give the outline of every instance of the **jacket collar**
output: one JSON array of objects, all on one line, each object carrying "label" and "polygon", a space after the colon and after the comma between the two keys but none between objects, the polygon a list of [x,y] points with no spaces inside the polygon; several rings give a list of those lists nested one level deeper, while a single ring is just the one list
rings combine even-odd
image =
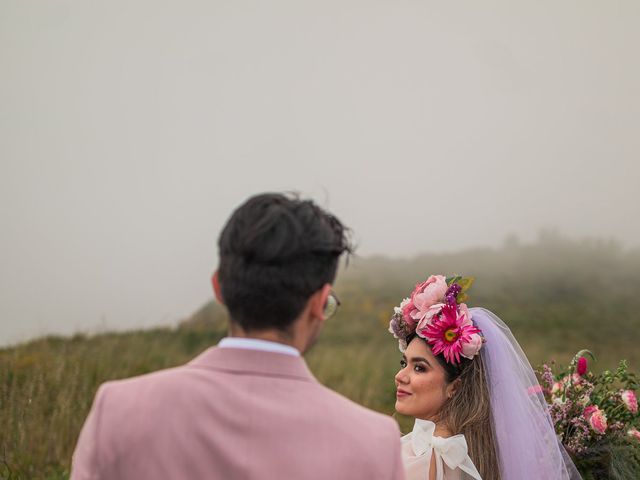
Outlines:
[{"label": "jacket collar", "polygon": [[210,347],[186,365],[190,367],[201,368],[245,374],[254,374],[268,376],[287,377],[296,379],[317,382],[308,368],[303,358],[285,354],[273,352],[235,348],[224,348]]}]

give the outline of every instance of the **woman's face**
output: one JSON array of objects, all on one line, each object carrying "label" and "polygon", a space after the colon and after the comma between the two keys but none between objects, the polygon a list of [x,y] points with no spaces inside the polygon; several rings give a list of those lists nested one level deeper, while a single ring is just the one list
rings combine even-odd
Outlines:
[{"label": "woman's face", "polygon": [[446,380],[446,372],[433,355],[427,344],[423,339],[416,337],[409,344],[401,360],[401,369],[394,378],[397,389],[395,408],[398,413],[422,419],[435,421],[444,403],[453,393],[453,383],[449,384]]}]

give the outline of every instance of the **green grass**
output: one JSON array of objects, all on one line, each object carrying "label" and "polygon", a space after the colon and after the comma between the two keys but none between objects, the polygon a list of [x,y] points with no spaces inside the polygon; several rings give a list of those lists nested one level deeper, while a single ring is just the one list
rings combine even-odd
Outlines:
[{"label": "green grass", "polygon": [[183,363],[208,344],[216,342],[222,333],[205,332],[197,334],[189,331],[151,330],[153,331],[102,335],[90,338],[78,337],[67,339],[48,337],[16,348],[0,351],[0,423],[3,427],[0,442],[0,478],[63,478],[69,466],[70,456],[78,434],[98,386],[106,380],[127,377]]}]

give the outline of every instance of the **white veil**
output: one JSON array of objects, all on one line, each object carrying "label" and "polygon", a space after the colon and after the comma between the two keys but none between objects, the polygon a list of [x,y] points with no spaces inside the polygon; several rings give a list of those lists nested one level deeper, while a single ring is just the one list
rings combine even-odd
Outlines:
[{"label": "white veil", "polygon": [[473,323],[482,331],[486,341],[480,353],[484,361],[490,393],[492,415],[502,480],[577,480],[582,478],[557,438],[540,385],[526,356],[504,322],[491,312],[482,308],[470,308]]}]

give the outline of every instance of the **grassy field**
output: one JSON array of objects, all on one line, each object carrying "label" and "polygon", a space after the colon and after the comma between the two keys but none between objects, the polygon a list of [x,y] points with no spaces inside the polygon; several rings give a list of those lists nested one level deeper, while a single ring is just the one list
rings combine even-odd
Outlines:
[{"label": "grassy field", "polygon": [[[476,250],[447,255],[430,255],[404,260],[391,260],[382,258],[354,259],[335,286],[344,306],[328,324],[319,343],[306,357],[311,369],[320,381],[357,402],[388,414],[393,414],[394,392],[393,377],[398,368],[399,356],[396,343],[386,331],[390,311],[428,273],[460,273],[477,276],[471,292],[470,306],[484,306],[494,311],[510,325],[534,365],[553,359],[566,364],[576,350],[589,347],[599,359],[596,369],[613,368],[620,358],[628,358],[632,370],[638,371],[640,352],[637,346],[640,336],[640,252],[621,251],[615,244],[598,242],[570,242],[554,237],[529,246],[509,245],[497,250]],[[225,335],[225,313],[211,303],[205,306],[188,321],[175,328],[67,338],[49,337],[0,351],[0,478],[23,479],[63,479],[68,477],[69,462],[78,434],[99,384],[107,380],[132,376],[185,363]],[[402,429],[410,429],[410,419],[397,417]]]}]

